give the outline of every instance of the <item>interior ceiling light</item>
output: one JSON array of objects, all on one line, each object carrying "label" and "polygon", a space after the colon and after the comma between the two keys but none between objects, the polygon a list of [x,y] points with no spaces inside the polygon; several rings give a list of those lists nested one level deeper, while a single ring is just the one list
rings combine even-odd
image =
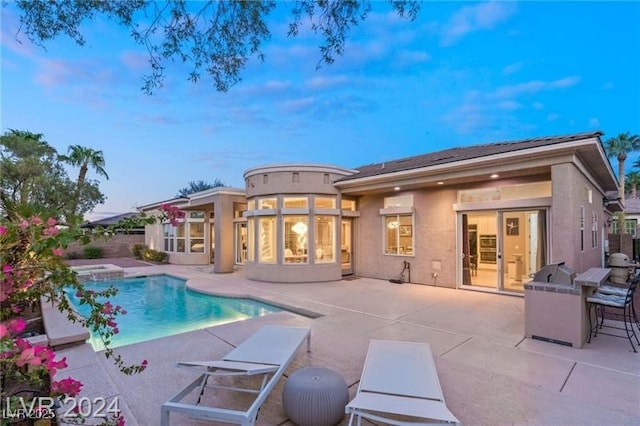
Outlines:
[{"label": "interior ceiling light", "polygon": [[395,186],[394,189],[395,191],[399,191],[400,189],[400,187],[399,186]]},{"label": "interior ceiling light", "polygon": [[490,177],[493,179],[495,179],[499,177],[499,175],[494,173],[494,175],[493,173]]},{"label": "interior ceiling light", "polygon": [[437,185],[442,185],[445,183],[443,181],[439,181],[438,180]]},{"label": "interior ceiling light", "polygon": [[307,226],[306,224],[301,222],[298,222],[291,227],[292,231],[299,235],[301,235],[306,234],[307,230]]},{"label": "interior ceiling light", "polygon": [[387,225],[389,229],[395,229],[399,227],[399,222],[397,221],[393,221],[389,222],[388,225]]}]

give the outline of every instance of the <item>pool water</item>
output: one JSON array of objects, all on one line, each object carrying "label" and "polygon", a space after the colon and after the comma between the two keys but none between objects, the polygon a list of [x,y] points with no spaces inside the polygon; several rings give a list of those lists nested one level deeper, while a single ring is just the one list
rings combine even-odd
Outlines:
[{"label": "pool water", "polygon": [[[185,280],[166,275],[153,276],[84,283],[86,290],[102,291],[112,285],[118,289],[118,293],[109,299],[114,306],[120,305],[128,312],[124,315],[117,315],[116,320],[119,333],[111,339],[111,346],[116,347],[158,338],[203,328],[265,315],[283,311],[279,308],[249,299],[220,297],[202,294],[187,289]],[[86,316],[89,312],[88,306],[79,304],[79,300],[71,289],[66,293],[76,310]],[[103,343],[97,334],[92,334],[91,343],[96,351],[104,349]]]}]

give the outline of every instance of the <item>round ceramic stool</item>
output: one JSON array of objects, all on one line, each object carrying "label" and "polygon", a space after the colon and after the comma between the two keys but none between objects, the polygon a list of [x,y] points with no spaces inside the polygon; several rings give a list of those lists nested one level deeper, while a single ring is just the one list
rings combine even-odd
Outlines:
[{"label": "round ceramic stool", "polygon": [[332,426],[340,422],[344,416],[346,406],[349,400],[348,389],[345,381],[338,373],[326,368],[317,368],[311,367],[295,371],[286,381],[283,390],[283,407],[290,421],[299,426]]}]

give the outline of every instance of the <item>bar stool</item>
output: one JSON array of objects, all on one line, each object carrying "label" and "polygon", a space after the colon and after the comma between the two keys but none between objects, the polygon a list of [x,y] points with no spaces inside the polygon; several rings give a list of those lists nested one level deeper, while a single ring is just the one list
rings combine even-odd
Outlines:
[{"label": "bar stool", "polygon": [[[633,327],[636,318],[632,319],[632,307],[633,297],[640,279],[634,276],[624,296],[606,294],[599,292],[587,297],[586,300],[588,307],[590,331],[589,335],[588,344],[591,340],[591,336],[597,337],[598,329],[605,327],[625,330],[626,336],[601,332],[601,334],[605,334],[617,337],[627,337],[631,345],[634,352],[637,352],[632,338],[635,338],[637,344],[640,345],[640,341]],[[610,325],[604,325],[604,318],[605,308],[610,308],[622,310],[624,328]],[[591,309],[593,306],[595,313],[595,324],[592,324],[591,315]],[[600,311],[601,319],[600,324],[598,324],[598,311]]]},{"label": "bar stool", "polygon": [[[599,293],[607,295],[614,295],[620,297],[625,297],[628,291],[628,287],[620,287],[609,284],[606,284],[601,286],[596,290],[596,294]],[[635,297],[632,297],[631,304],[631,311],[635,324],[640,332],[640,322],[636,314],[635,305],[634,301]],[[635,277],[631,279],[636,279]]]}]

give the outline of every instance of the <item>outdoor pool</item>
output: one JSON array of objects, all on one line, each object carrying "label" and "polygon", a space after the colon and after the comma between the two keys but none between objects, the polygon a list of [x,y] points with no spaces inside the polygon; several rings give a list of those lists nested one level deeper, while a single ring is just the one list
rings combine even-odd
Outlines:
[{"label": "outdoor pool", "polygon": [[[109,299],[114,306],[120,305],[127,311],[126,315],[119,315],[115,318],[120,332],[112,338],[111,347],[122,346],[194,330],[283,311],[279,308],[249,299],[219,297],[198,293],[187,289],[185,280],[166,275],[153,276],[84,283],[86,290],[102,291],[112,285],[118,289],[118,293]],[[80,304],[73,291],[68,290],[67,294],[75,309],[83,315],[87,315],[89,311],[88,307]],[[90,342],[96,351],[104,349],[101,339],[93,333]]]}]

